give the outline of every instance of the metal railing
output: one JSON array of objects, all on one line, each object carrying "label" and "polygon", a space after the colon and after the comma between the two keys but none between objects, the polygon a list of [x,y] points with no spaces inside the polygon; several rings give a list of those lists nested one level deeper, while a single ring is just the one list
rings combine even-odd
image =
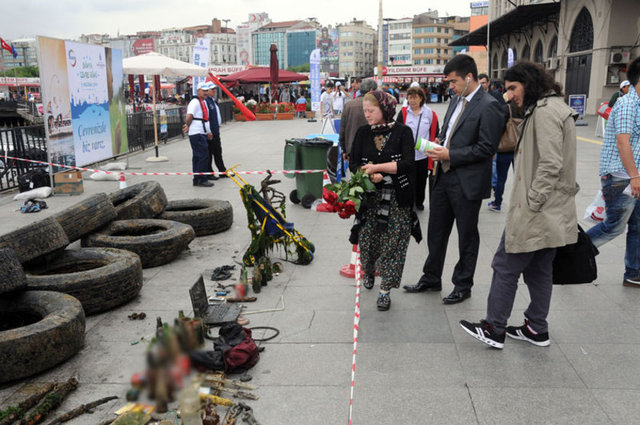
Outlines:
[{"label": "metal railing", "polygon": [[14,157],[36,160],[47,161],[47,152],[45,132],[44,126],[28,126],[26,127],[4,128],[0,129],[0,191],[18,187],[18,177],[37,167],[36,164],[8,159],[3,158],[5,154]]}]

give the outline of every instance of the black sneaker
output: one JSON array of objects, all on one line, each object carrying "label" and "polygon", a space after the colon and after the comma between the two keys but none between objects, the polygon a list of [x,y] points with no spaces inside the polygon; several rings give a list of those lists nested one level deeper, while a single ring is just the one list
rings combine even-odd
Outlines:
[{"label": "black sneaker", "polygon": [[469,334],[480,341],[495,348],[501,349],[504,347],[505,333],[499,334],[495,332],[494,327],[482,319],[479,323],[473,323],[463,320],[460,323],[461,327]]},{"label": "black sneaker", "polygon": [[623,286],[628,287],[633,287],[640,288],[640,275],[639,277],[629,278],[624,278],[623,282]]},{"label": "black sneaker", "polygon": [[527,341],[537,346],[545,347],[550,345],[549,335],[548,332],[540,333],[535,332],[529,325],[529,320],[525,318],[524,325],[518,327],[512,326],[508,326],[506,329],[506,334],[511,338],[519,340]]},{"label": "black sneaker", "polygon": [[371,275],[365,275],[363,281],[363,285],[366,289],[370,289],[369,290],[373,288],[375,279],[375,274]]},{"label": "black sneaker", "polygon": [[384,311],[389,310],[391,303],[390,295],[389,292],[385,293],[381,292],[379,292],[379,296],[377,302],[377,306],[378,310]]}]

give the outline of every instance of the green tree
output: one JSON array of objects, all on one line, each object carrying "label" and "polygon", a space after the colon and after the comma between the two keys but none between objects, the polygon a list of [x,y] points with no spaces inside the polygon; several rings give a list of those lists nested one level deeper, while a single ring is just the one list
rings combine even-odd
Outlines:
[{"label": "green tree", "polygon": [[287,68],[288,71],[297,72],[310,72],[310,64],[308,63],[306,63],[301,65]]},{"label": "green tree", "polygon": [[5,77],[12,77],[16,76],[22,78],[28,78],[39,77],[39,68],[35,66],[29,66],[25,67],[18,67],[14,72],[13,68],[2,71],[1,75]]}]

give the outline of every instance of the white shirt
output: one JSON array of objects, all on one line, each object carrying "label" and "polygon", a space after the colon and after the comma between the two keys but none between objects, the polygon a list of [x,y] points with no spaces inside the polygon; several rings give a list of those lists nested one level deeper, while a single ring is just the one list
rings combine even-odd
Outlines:
[{"label": "white shirt", "polygon": [[326,91],[322,93],[321,98],[322,110],[322,114],[323,116],[332,115],[333,113],[333,96]]},{"label": "white shirt", "polygon": [[[458,97],[458,102],[456,107],[449,120],[445,138],[443,142],[443,146],[446,147],[449,141],[449,136],[453,126],[461,112],[463,104],[462,99]],[[468,104],[471,101],[473,97],[482,87],[481,85],[477,85],[479,86],[471,93],[465,97]]]},{"label": "white shirt", "polygon": [[346,98],[346,95],[338,90],[336,90],[336,91],[332,93],[333,99],[333,109],[341,112],[343,110],[345,98]]},{"label": "white shirt", "polygon": [[[433,114],[432,110],[424,104],[417,115],[409,106],[407,109],[407,113],[405,125],[407,125],[412,131],[414,138],[414,143],[420,137],[424,139],[431,140],[430,136],[430,132]],[[428,156],[416,150],[415,153],[415,160],[418,161],[426,158]]]},{"label": "white shirt", "polygon": [[[191,123],[189,127],[188,135],[207,134],[210,132],[209,122],[207,120],[205,123],[205,128],[203,128],[202,121],[194,119]],[[202,119],[203,115],[202,107],[200,101],[198,97],[192,99],[188,105],[187,110],[187,115],[191,114],[193,118],[197,118]],[[202,102],[205,102],[205,107],[207,107],[205,101]]]}]

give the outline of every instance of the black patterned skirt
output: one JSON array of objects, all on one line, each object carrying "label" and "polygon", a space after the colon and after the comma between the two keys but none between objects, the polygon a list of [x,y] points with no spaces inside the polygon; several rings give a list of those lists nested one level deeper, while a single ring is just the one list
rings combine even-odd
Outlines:
[{"label": "black patterned skirt", "polygon": [[375,273],[376,266],[382,281],[380,288],[386,290],[400,286],[408,246],[411,235],[412,224],[410,207],[402,208],[398,207],[395,191],[392,191],[387,226],[380,226],[376,215],[381,196],[379,191],[374,201],[368,205],[359,235],[359,240],[361,256],[361,263],[365,274],[369,275]]}]

